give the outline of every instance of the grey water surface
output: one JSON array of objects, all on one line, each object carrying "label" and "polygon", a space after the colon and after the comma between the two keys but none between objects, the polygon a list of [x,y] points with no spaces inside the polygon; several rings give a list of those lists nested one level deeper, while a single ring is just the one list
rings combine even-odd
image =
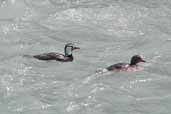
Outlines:
[{"label": "grey water surface", "polygon": [[[1,0],[0,3],[0,114],[171,114],[171,0]],[[64,44],[71,42],[80,47],[81,49],[73,53],[74,61],[67,63],[62,63],[54,61],[42,61],[31,58],[22,57],[26,54],[31,55],[54,51],[63,53]],[[96,74],[96,71],[106,67],[117,62],[129,62],[132,55],[139,54],[143,56],[147,62],[144,64],[145,70],[138,72],[117,72],[106,74]]]}]

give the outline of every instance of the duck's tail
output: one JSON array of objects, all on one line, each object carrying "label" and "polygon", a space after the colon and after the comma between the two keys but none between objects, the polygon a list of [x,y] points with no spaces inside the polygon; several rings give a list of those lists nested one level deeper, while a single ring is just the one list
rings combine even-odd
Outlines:
[{"label": "duck's tail", "polygon": [[31,55],[23,55],[23,57],[32,58],[34,57]]}]

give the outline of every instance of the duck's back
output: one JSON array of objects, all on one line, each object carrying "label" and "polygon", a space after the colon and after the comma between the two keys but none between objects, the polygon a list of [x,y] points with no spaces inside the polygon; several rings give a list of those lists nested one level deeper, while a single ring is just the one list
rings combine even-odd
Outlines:
[{"label": "duck's back", "polygon": [[107,68],[109,71],[114,70],[126,70],[124,69],[128,68],[129,64],[127,63],[119,63],[112,65]]},{"label": "duck's back", "polygon": [[45,53],[37,55],[34,55],[33,57],[38,59],[41,60],[51,60],[64,59],[64,55],[59,53],[53,52],[49,52],[51,53]]}]

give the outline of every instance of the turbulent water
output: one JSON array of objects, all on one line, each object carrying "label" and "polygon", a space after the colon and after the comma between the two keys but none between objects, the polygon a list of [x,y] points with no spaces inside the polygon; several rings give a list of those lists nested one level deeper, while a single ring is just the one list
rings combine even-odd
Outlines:
[{"label": "turbulent water", "polygon": [[[0,113],[3,114],[171,114],[171,36],[171,0],[1,0],[0,3],[0,77]],[[96,74],[96,70],[106,67],[117,62],[129,62],[132,55],[139,54],[143,56],[147,62],[144,64],[145,70],[138,72],[117,72],[106,74]],[[54,51],[63,53],[64,45],[71,42],[82,49],[73,52],[74,62],[62,63],[54,61],[42,61],[31,58],[22,57],[26,54],[31,55]]]}]

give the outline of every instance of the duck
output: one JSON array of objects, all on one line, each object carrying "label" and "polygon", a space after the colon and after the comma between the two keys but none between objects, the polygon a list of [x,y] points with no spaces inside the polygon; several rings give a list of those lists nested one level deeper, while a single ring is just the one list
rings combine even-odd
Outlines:
[{"label": "duck", "polygon": [[130,71],[128,72],[136,71],[140,71],[144,69],[143,67],[138,64],[141,63],[145,63],[146,61],[139,55],[135,55],[133,56],[132,57],[130,63],[122,63],[122,62],[111,65],[108,67],[101,70],[100,69],[100,73],[102,73],[110,71]]},{"label": "duck", "polygon": [[75,45],[71,43],[67,43],[64,48],[64,54],[59,53],[55,52],[44,53],[36,55],[31,56],[39,60],[49,61],[50,60],[54,60],[62,62],[72,62],[74,59],[72,53],[74,50],[81,49],[79,47],[73,46]]}]

